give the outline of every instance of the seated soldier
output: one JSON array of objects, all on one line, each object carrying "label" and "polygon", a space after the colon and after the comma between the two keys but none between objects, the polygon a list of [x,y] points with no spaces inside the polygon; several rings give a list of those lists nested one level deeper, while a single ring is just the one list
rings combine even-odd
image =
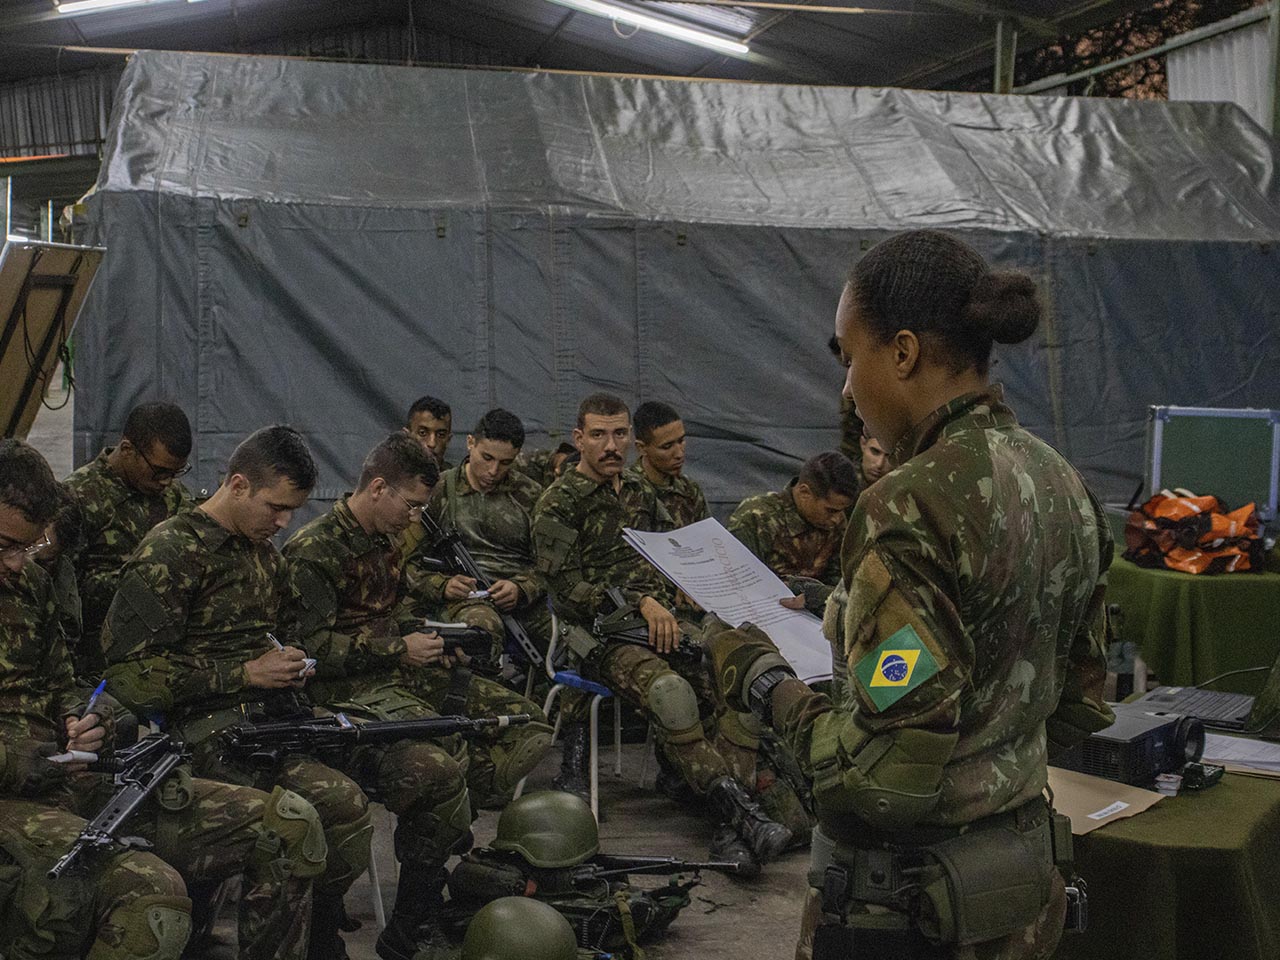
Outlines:
[{"label": "seated soldier", "polygon": [[684,425],[676,410],[665,403],[650,401],[637,408],[634,421],[635,439],[638,459],[629,472],[641,477],[654,487],[659,499],[670,515],[676,529],[708,518],[710,514],[705,497],[699,485],[683,473],[686,447],[686,433]]},{"label": "seated soldier", "polygon": [[[426,524],[431,530],[409,562],[418,602],[432,608],[443,607],[444,620],[463,622],[485,629],[507,653],[540,669],[542,660],[519,648],[506,633],[502,615],[514,616],[545,656],[550,626],[544,578],[537,571],[532,532],[532,513],[543,488],[513,467],[526,437],[520,418],[502,408],[488,411],[467,438],[468,455],[461,464],[445,473],[426,510]],[[488,582],[488,597],[476,597],[478,583],[462,573],[451,575],[420,566],[426,558],[441,558],[446,535],[457,535]]]},{"label": "seated soldier", "polygon": [[[719,736],[709,741],[703,723],[713,726],[718,702],[703,665],[671,656],[683,631],[669,608],[668,590],[655,570],[622,540],[623,527],[660,531],[671,529],[671,520],[651,486],[623,469],[632,434],[629,409],[618,397],[596,393],[582,402],[573,436],[582,458],[543,494],[535,511],[534,534],[540,571],[545,575],[559,616],[578,629],[569,631],[567,642],[586,676],[603,684],[641,711],[654,728],[658,744],[695,793],[709,798],[721,824],[710,846],[713,859],[736,859],[746,872],[758,872],[759,865],[777,856],[792,841],[792,830],[768,818],[725,754],[734,748]],[[620,588],[649,626],[649,646],[598,642],[587,633],[597,615],[612,612],[605,595],[610,587]],[[566,733],[566,765],[585,762],[587,730],[580,723]],[[746,749],[753,762],[758,742]]]},{"label": "seated soldier", "polygon": [[856,467],[842,454],[831,450],[809,459],[785,489],[747,498],[733,511],[727,529],[792,588],[803,595],[803,603],[796,603],[821,616],[827,599],[840,579],[840,548],[847,520],[847,512],[859,495]]},{"label": "seated soldier", "polygon": [[300,434],[285,425],[257,430],[233,451],[221,485],[207,501],[160,524],[149,533],[125,567],[102,633],[111,691],[140,716],[162,718],[168,731],[189,746],[197,773],[266,790],[279,785],[303,795],[318,811],[328,846],[328,866],[315,882],[315,905],[308,957],[319,960],[346,956],[339,930],[344,921],[343,894],[368,865],[372,824],[366,796],[348,775],[307,755],[290,756],[267,768],[224,753],[220,733],[250,718],[309,715],[298,695],[308,676],[303,649],[274,640],[291,598],[285,564],[271,541],[306,500],[317,479],[315,464]]},{"label": "seated soldier", "polygon": [[518,458],[514,468],[537,482],[541,489],[545,489],[560,476],[567,458],[576,451],[570,442],[561,442],[553,449],[538,451],[528,456]]},{"label": "seated soldier", "polygon": [[[406,720],[434,716],[434,707],[414,691],[412,679],[424,667],[440,662],[445,653],[439,636],[424,631],[407,610],[403,562],[393,540],[417,519],[439,476],[435,462],[419,445],[401,431],[380,442],[366,457],[356,490],[292,535],[283,551],[290,570],[299,640],[317,661],[317,678],[308,689],[313,702],[365,720]],[[455,846],[467,843],[472,808],[467,785],[465,750],[455,760],[444,743],[402,741],[393,745],[359,750],[349,767],[360,783],[398,815],[395,850],[402,864],[393,917],[376,945],[381,958],[412,958],[419,941],[431,941],[443,891],[445,862]],[[503,730],[471,774],[486,793],[509,791],[538,761],[550,743],[550,728],[542,723],[541,732],[524,727]],[[505,699],[500,709],[477,708],[487,713],[537,712],[511,708]]]},{"label": "seated soldier", "polygon": [[56,881],[46,875],[115,791],[107,776],[86,772],[86,762],[54,762],[73,751],[104,755],[110,750],[111,697],[102,695],[94,702],[74,678],[47,574],[31,560],[42,552],[45,528],[63,506],[64,494],[41,455],[22,441],[0,440],[0,857],[7,896],[0,897],[0,955],[16,958],[178,960],[191,928],[191,905],[186,885],[215,883],[243,875],[239,915],[239,956],[248,960],[304,956],[312,879],[325,867],[325,841],[315,810],[299,796],[279,788],[269,795],[251,788],[191,778],[185,767],[176,769],[124,824],[122,835],[142,837],[154,845],[154,853],[127,847],[88,851]]},{"label": "seated soldier", "polygon": [[[452,414],[450,406],[442,400],[429,396],[419,398],[410,406],[403,431],[415,440],[428,455],[432,457],[441,473],[453,467],[444,458],[452,436]],[[407,559],[419,548],[424,532],[420,523],[411,523],[402,534],[398,544],[403,558]]]},{"label": "seated soldier", "polygon": [[889,472],[893,467],[888,453],[878,439],[871,437],[864,432],[859,437],[861,453],[861,459],[859,467],[859,475],[862,489],[865,489]]},{"label": "seated soldier", "polygon": [[123,566],[150,528],[192,504],[191,496],[178,478],[188,472],[192,440],[190,424],[184,412],[172,403],[150,402],[135,407],[128,416],[118,445],[104,449],[94,460],[70,474],[65,483],[80,499],[84,525],[83,543],[74,554],[82,610],[84,642],[74,645],[72,653],[79,676],[99,675],[103,668],[100,636],[105,618],[116,591]]}]

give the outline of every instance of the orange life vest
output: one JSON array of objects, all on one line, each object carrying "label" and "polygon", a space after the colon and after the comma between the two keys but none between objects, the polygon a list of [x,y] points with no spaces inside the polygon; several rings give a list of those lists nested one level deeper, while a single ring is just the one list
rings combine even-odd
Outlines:
[{"label": "orange life vest", "polygon": [[1261,571],[1263,563],[1261,528],[1254,502],[1229,512],[1215,496],[1196,496],[1183,489],[1174,492],[1162,491],[1129,515],[1125,530],[1126,549],[1124,558],[1144,567],[1160,567],[1192,574],[1251,571]]}]

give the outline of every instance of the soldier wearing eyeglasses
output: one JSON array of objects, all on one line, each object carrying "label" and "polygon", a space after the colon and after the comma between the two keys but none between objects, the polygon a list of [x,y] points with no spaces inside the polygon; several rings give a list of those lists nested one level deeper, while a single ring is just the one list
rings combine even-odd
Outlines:
[{"label": "soldier wearing eyeglasses", "polygon": [[192,436],[189,420],[180,408],[170,403],[150,402],[135,407],[128,416],[118,445],[104,449],[95,459],[72,473],[65,482],[68,488],[79,497],[83,514],[83,541],[74,558],[82,608],[83,634],[73,653],[77,675],[84,677],[100,675],[103,665],[100,636],[103,622],[115,593],[123,565],[150,529],[194,502],[179,478],[189,471]]}]

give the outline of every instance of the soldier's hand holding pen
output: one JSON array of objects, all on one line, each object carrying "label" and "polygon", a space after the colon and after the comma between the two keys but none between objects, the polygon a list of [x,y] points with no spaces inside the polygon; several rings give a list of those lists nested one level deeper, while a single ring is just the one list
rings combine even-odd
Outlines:
[{"label": "soldier's hand holding pen", "polygon": [[307,657],[304,650],[291,646],[284,646],[273,636],[268,633],[268,639],[273,643],[273,648],[255,659],[244,664],[247,685],[264,689],[301,688],[305,683],[306,678],[314,674],[314,661]]},{"label": "soldier's hand holding pen", "polygon": [[466,599],[468,595],[476,590],[477,585],[475,579],[461,575],[455,575],[447,582],[444,592],[445,599],[454,601]]}]

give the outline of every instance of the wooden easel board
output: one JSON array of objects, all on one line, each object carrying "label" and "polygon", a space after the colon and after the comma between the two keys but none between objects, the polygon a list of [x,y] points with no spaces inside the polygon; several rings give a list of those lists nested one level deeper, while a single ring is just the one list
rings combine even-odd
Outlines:
[{"label": "wooden easel board", "polygon": [[77,246],[22,239],[9,239],[0,250],[0,436],[25,438],[36,416],[47,383],[57,366],[59,350],[71,333],[104,254],[104,248]]}]

